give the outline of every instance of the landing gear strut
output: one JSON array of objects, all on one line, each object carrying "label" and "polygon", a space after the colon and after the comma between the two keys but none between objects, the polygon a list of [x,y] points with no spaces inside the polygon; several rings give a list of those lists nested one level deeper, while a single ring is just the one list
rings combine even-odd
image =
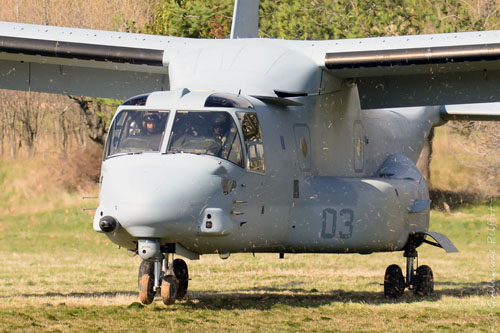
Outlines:
[{"label": "landing gear strut", "polygon": [[139,241],[138,252],[143,260],[139,268],[138,280],[139,290],[139,299],[142,304],[152,304],[156,293],[160,293],[164,304],[169,305],[174,303],[176,299],[180,299],[184,297],[187,291],[189,278],[187,265],[183,259],[174,259],[174,253],[164,253],[160,245],[158,240],[145,239]]},{"label": "landing gear strut", "polygon": [[434,287],[433,273],[430,267],[426,265],[423,265],[414,270],[414,263],[418,256],[416,248],[421,245],[424,240],[422,235],[416,234],[410,236],[409,240],[405,248],[404,255],[407,259],[406,270],[406,281],[403,275],[401,268],[397,265],[394,264],[387,267],[384,279],[384,296],[389,299],[394,299],[402,296],[405,288],[412,290],[419,296],[428,296],[433,293]]}]

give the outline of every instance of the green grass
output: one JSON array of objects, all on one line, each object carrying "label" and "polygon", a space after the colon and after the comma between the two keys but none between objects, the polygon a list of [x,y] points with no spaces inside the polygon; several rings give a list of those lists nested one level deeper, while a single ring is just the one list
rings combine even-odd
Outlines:
[{"label": "green grass", "polygon": [[488,286],[493,281],[491,251],[498,253],[498,245],[488,243],[489,223],[497,227],[500,214],[500,203],[490,205],[494,211],[491,217],[488,204],[470,206],[448,213],[432,211],[431,230],[446,233],[462,252],[455,254],[446,254],[439,249],[424,245],[419,249],[420,263],[433,267],[437,290],[432,297],[420,298],[407,291],[401,301],[384,300],[382,283],[385,268],[394,262],[404,267],[405,262],[401,253],[382,253],[365,256],[352,254],[344,255],[288,255],[280,261],[277,254],[236,254],[223,261],[216,256],[202,256],[201,260],[188,262],[191,280],[187,299],[167,308],[158,297],[150,307],[139,304],[136,293],[139,258],[127,256],[123,249],[119,250],[104,236],[93,232],[90,216],[77,207],[27,214],[0,214],[0,331],[243,331],[248,332],[267,331],[360,332],[389,331],[431,332],[452,331],[496,331],[500,317],[498,299],[490,296]]}]

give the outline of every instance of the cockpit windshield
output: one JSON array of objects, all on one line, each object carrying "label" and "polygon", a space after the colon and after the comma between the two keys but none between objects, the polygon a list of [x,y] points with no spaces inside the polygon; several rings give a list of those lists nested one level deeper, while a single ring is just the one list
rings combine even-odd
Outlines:
[{"label": "cockpit windshield", "polygon": [[174,120],[168,151],[173,153],[178,152],[213,155],[228,160],[242,167],[243,167],[242,148],[240,139],[236,125],[231,115],[227,112],[219,112],[181,111],[177,111]]},{"label": "cockpit windshield", "polygon": [[124,153],[159,152],[164,134],[169,114],[169,111],[148,111],[124,110],[118,114],[110,128],[107,142],[105,150],[107,156]]}]

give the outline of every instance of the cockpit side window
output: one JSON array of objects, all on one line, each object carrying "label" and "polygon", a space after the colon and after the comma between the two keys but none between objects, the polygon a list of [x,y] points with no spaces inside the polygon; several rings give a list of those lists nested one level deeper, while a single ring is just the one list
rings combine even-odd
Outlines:
[{"label": "cockpit side window", "polygon": [[247,155],[247,168],[254,171],[263,172],[265,171],[264,162],[264,152],[261,131],[256,113],[248,112],[237,112],[238,118],[242,127],[242,129]]},{"label": "cockpit side window", "polygon": [[175,116],[169,143],[168,152],[174,153],[179,152],[198,154],[205,154],[219,157],[230,161],[243,168],[242,149],[241,142],[237,127],[231,115],[227,112],[178,111]]},{"label": "cockpit side window", "polygon": [[130,153],[159,152],[164,134],[169,115],[169,111],[150,111],[124,110],[117,115],[113,123],[110,127],[108,138],[105,149],[105,157],[111,156],[117,154]]}]

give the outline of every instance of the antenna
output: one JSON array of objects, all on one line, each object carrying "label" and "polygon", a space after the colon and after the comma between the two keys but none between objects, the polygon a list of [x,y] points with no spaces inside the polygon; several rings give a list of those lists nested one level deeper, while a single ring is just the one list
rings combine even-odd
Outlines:
[{"label": "antenna", "polygon": [[235,0],[232,25],[230,39],[243,38],[254,38],[258,37],[258,27],[259,15],[258,11],[259,7],[259,0]]}]

